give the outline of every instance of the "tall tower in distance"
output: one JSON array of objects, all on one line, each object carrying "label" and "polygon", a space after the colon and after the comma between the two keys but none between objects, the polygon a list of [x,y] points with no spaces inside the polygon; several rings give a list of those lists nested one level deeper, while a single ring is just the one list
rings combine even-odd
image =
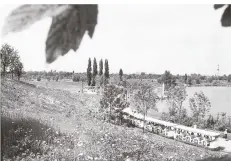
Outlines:
[{"label": "tall tower in distance", "polygon": [[219,70],[219,65],[218,63],[217,72],[217,77],[219,77],[219,73],[220,69]]}]

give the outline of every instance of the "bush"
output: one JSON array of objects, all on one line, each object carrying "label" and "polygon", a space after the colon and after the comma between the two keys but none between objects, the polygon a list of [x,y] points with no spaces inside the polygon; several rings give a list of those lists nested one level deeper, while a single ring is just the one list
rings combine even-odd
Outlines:
[{"label": "bush", "polygon": [[214,81],[213,81],[212,85],[215,86],[219,86],[220,84],[220,82],[216,80]]},{"label": "bush", "polygon": [[56,82],[58,82],[59,78],[59,76],[56,76],[55,79]]},{"label": "bush", "polygon": [[38,76],[37,79],[37,81],[41,81],[41,76]]},{"label": "bush", "polygon": [[161,120],[168,121],[170,120],[170,117],[168,113],[164,112],[162,112],[161,116]]},{"label": "bush", "polygon": [[47,77],[47,80],[50,81],[50,77]]},{"label": "bush", "polygon": [[193,126],[194,122],[192,118],[187,116],[188,117],[184,117],[183,120],[185,126],[189,126],[189,127]]},{"label": "bush", "polygon": [[79,82],[80,80],[80,76],[78,75],[74,75],[72,79],[74,83],[75,82]]},{"label": "bush", "polygon": [[61,79],[65,78],[61,75],[57,77],[59,77],[59,80],[63,80]]},{"label": "bush", "polygon": [[226,132],[231,133],[231,127],[228,126],[223,124],[216,124],[215,127],[216,130],[221,131],[225,131],[226,128],[227,130],[228,131]]}]

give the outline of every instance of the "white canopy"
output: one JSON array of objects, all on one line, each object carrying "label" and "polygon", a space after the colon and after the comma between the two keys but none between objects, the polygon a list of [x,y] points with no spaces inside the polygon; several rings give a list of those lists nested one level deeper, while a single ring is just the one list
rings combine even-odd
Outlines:
[{"label": "white canopy", "polygon": [[[183,130],[187,131],[201,134],[210,136],[215,137],[220,135],[220,133],[212,131],[210,131],[194,128],[189,127],[181,125],[176,124],[169,122],[161,120],[156,119],[149,117],[145,117],[145,120],[148,121],[160,124],[165,126],[169,126]],[[143,115],[139,113],[135,112],[132,111],[131,108],[127,108],[122,111],[124,112],[139,119],[143,119]]]},{"label": "white canopy", "polygon": [[[170,122],[169,122],[161,120],[155,119],[151,117],[145,117],[146,122],[147,121],[156,123],[167,126],[175,126],[178,125]],[[139,113],[134,112],[130,109],[132,108],[127,108],[123,110],[123,112],[128,113],[128,114],[140,119],[143,119],[143,115]]]},{"label": "white canopy", "polygon": [[174,127],[180,129],[187,131],[201,134],[210,136],[215,137],[220,135],[220,133],[212,131],[202,130],[204,129],[193,128],[181,125],[178,125]]}]

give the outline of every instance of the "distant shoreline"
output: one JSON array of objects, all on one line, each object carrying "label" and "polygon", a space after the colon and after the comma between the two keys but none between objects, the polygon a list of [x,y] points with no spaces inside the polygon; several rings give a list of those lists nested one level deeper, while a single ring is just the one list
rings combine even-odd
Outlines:
[{"label": "distant shoreline", "polygon": [[231,84],[227,84],[229,85],[187,85],[187,87],[231,87]]}]

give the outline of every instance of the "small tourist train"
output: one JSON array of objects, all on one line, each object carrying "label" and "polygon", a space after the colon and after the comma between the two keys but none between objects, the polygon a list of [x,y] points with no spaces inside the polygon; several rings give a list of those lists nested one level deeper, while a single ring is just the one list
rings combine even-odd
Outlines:
[{"label": "small tourist train", "polygon": [[[195,127],[189,127],[172,123],[170,122],[165,121],[156,119],[149,117],[145,117],[145,124],[144,126],[145,130],[159,135],[177,140],[183,142],[194,145],[210,148],[210,143],[216,140],[220,135],[221,134],[213,131],[209,131],[201,129],[199,129]],[[127,108],[123,110],[123,119],[128,121],[134,126],[141,128],[143,128],[143,115],[139,113],[133,111],[129,108]]]}]

